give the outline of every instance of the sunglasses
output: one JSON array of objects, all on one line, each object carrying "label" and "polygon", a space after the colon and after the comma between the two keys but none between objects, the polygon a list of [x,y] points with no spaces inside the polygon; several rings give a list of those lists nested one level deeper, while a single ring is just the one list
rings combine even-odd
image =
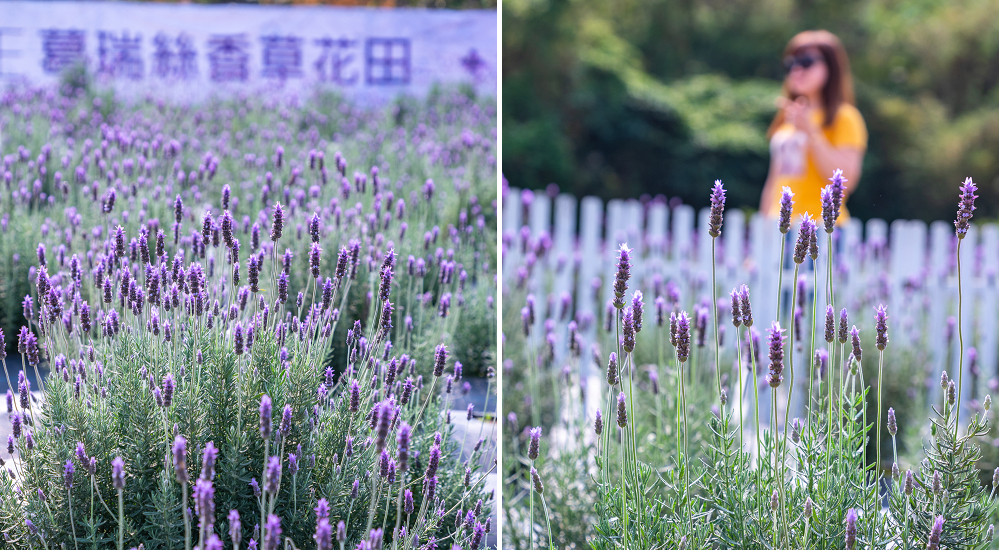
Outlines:
[{"label": "sunglasses", "polygon": [[798,66],[805,70],[809,69],[813,65],[824,61],[822,57],[806,54],[801,54],[803,55],[789,56],[784,59],[783,65],[787,72],[791,72],[796,66]]}]

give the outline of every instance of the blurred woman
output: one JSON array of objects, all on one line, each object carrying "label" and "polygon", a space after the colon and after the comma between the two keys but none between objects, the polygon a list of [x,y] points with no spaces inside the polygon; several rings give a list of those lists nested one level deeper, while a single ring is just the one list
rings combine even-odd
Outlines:
[{"label": "blurred woman", "polygon": [[[788,73],[783,86],[783,96],[778,99],[778,111],[767,133],[770,143],[771,158],[769,171],[761,199],[761,212],[772,217],[777,217],[782,187],[789,187],[794,194],[793,222],[802,214],[809,213],[816,221],[821,218],[821,190],[829,181],[835,169],[842,169],[846,182],[845,200],[857,186],[868,136],[863,118],[855,106],[852,78],[846,53],[839,39],[829,31],[815,30],[798,33],[786,46],[783,63]],[[849,217],[845,206],[837,222],[841,223]]]}]

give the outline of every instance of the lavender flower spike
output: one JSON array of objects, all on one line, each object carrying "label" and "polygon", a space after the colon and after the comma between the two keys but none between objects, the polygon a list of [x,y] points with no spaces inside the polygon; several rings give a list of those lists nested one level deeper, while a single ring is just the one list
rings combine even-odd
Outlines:
[{"label": "lavender flower spike", "polygon": [[826,185],[821,191],[821,197],[822,217],[825,229],[827,233],[832,233],[835,227],[837,217],[834,212],[835,212],[833,193],[830,185]]},{"label": "lavender flower spike", "polygon": [[862,350],[860,340],[859,331],[856,326],[852,326],[852,328],[850,332],[852,345],[852,353],[856,361],[860,364],[862,359]]},{"label": "lavender flower spike", "polygon": [[283,211],[280,203],[276,203],[273,212],[273,219],[271,232],[270,236],[273,243],[279,240],[282,234],[283,224]]},{"label": "lavender flower spike", "polygon": [[261,397],[260,412],[260,430],[262,438],[266,440],[270,438],[272,427],[272,401],[266,394]]},{"label": "lavender flower spike", "polygon": [[876,323],[876,346],[880,351],[884,350],[887,344],[887,314],[885,305],[880,304],[877,308],[875,317]]},{"label": "lavender flower spike", "polygon": [[825,322],[824,339],[829,343],[833,343],[835,336],[835,315],[833,305],[828,304],[826,308]]},{"label": "lavender flower spike", "polygon": [[633,328],[635,333],[640,332],[642,327],[643,303],[643,296],[641,290],[636,290],[633,295],[632,306]]},{"label": "lavender flower spike", "polygon": [[973,182],[971,178],[967,178],[960,188],[960,194],[959,207],[955,223],[956,231],[956,236],[960,239],[964,239],[970,226],[970,221],[972,217],[972,213],[975,209],[974,200],[979,197],[975,193],[977,190],[977,185]]},{"label": "lavender flower spike", "polygon": [[116,490],[123,490],[125,485],[124,470],[124,460],[119,456],[112,461],[112,478],[113,484]]},{"label": "lavender flower spike", "polygon": [[188,479],[189,479],[186,468],[186,439],[182,436],[178,435],[175,439],[173,446],[173,463],[177,481],[182,484],[187,483]]},{"label": "lavender flower spike", "polygon": [[773,388],[777,388],[780,384],[782,380],[783,360],[784,355],[782,330],[777,321],[774,321],[769,331],[769,356],[770,362],[768,379],[769,385]]},{"label": "lavender flower spike", "polygon": [[607,370],[607,380],[610,386],[614,386],[618,383],[617,360],[617,356],[616,352],[611,352],[609,358]]},{"label": "lavender flower spike", "polygon": [[542,427],[536,427],[529,430],[529,443],[528,456],[529,460],[536,460],[539,454],[540,439],[542,432]]},{"label": "lavender flower spike", "polygon": [[944,520],[943,516],[939,515],[936,518],[932,526],[928,539],[928,543],[925,550],[939,550],[940,540],[943,529]]},{"label": "lavender flower spike", "polygon": [[613,304],[615,308],[622,309],[625,304],[624,296],[627,289],[627,283],[630,276],[630,255],[631,249],[628,248],[626,243],[622,243],[619,250],[619,258],[615,280],[613,287],[615,298]]},{"label": "lavender flower spike", "polygon": [[845,545],[848,550],[854,550],[856,544],[857,534],[857,524],[858,516],[857,511],[853,508],[848,510],[845,520],[846,525],[845,530]]},{"label": "lavender flower spike", "polygon": [[734,327],[738,328],[741,324],[742,321],[740,304],[739,299],[739,293],[738,289],[734,288],[731,293],[731,306],[733,323]]},{"label": "lavender flower spike", "polygon": [[802,216],[797,240],[795,246],[793,256],[793,261],[797,264],[802,264],[809,251],[811,239],[811,235],[817,230],[815,224],[810,215],[806,214]]},{"label": "lavender flower spike", "polygon": [[624,392],[620,392],[618,397],[617,404],[617,420],[618,426],[622,428],[626,427],[627,423],[627,417],[625,396]]},{"label": "lavender flower spike", "polygon": [[783,234],[787,234],[791,226],[791,218],[793,203],[794,203],[793,198],[794,195],[789,187],[783,187],[780,200],[779,219],[778,225],[779,231]]},{"label": "lavender flower spike", "polygon": [[690,353],[690,320],[686,312],[681,312],[678,317],[677,326],[677,345],[676,350],[678,362],[685,363]]},{"label": "lavender flower spike", "polygon": [[721,180],[716,180],[714,184],[710,199],[711,204],[709,220],[709,235],[714,238],[721,236],[721,231],[723,220],[723,213],[725,205],[725,192]]},{"label": "lavender flower spike", "polygon": [[742,324],[748,328],[753,326],[753,321],[749,289],[745,284],[740,286],[740,304],[742,312]]}]

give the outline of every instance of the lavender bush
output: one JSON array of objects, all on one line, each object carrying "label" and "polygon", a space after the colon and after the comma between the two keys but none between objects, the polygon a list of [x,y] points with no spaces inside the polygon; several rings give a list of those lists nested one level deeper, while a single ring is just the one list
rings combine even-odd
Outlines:
[{"label": "lavender bush", "polygon": [[[518,246],[526,261],[504,287],[504,411],[510,411],[505,426],[504,537],[512,548],[588,546],[592,548],[988,548],[995,544],[998,471],[994,460],[987,481],[980,478],[986,454],[996,456],[996,388],[978,384],[973,403],[958,403],[964,381],[943,377],[928,428],[921,430],[913,416],[930,403],[907,394],[906,386],[923,385],[925,356],[921,350],[893,349],[892,309],[863,297],[845,296],[832,267],[823,273],[812,268],[826,240],[825,266],[834,266],[833,237],[843,194],[843,179],[838,170],[823,193],[823,218],[790,220],[794,196],[786,190],[775,238],[791,237],[788,253],[794,279],[790,299],[778,298],[779,311],[754,310],[752,287],[721,289],[712,281],[635,279],[630,271],[635,250],[621,243],[613,277],[594,283],[595,294],[606,284],[614,291],[600,316],[572,310],[572,295],[542,299],[553,278],[533,273],[551,251],[545,236],[532,240],[530,231],[504,235],[506,251]],[[974,211],[976,185],[968,180],[961,185],[956,227],[956,272],[961,281],[960,247]],[[725,212],[725,189],[718,181],[712,189],[708,226],[713,252]],[[796,378],[807,388],[804,418],[791,418],[787,395]],[[604,370],[597,399],[581,368],[588,360]],[[963,358],[976,355],[963,338],[961,289],[954,330]],[[959,423],[959,407],[972,407],[971,421]],[[796,364],[797,349],[809,363]],[[902,426],[897,409],[908,414]]]},{"label": "lavender bush", "polygon": [[[2,95],[3,183],[0,275],[4,301],[1,336],[20,353],[23,368],[6,403],[13,429],[0,482],[0,525],[6,546],[16,548],[318,548],[480,548],[491,530],[492,489],[484,481],[496,465],[491,435],[472,420],[483,415],[486,402],[469,402],[467,412],[450,411],[472,373],[493,377],[495,336],[495,103],[455,91],[438,90],[424,101],[403,98],[385,108],[358,106],[324,93],[298,100],[244,97],[198,105],[173,105],[149,99],[128,105],[85,91],[21,88]],[[34,389],[23,375],[51,371]]]}]

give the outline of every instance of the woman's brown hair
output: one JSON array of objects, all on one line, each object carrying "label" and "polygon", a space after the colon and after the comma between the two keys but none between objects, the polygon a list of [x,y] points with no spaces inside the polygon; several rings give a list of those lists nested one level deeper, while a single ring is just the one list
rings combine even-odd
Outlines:
[{"label": "woman's brown hair", "polygon": [[[815,47],[820,51],[828,68],[828,79],[822,91],[822,98],[824,114],[823,127],[829,127],[842,103],[854,105],[855,101],[852,77],[847,54],[840,40],[833,34],[825,30],[801,31],[791,39],[785,49],[783,57],[793,56],[806,47]],[[784,109],[779,109],[766,134],[769,139],[784,121]],[[782,88],[783,96],[792,100],[796,99],[789,90],[786,78]]]}]

